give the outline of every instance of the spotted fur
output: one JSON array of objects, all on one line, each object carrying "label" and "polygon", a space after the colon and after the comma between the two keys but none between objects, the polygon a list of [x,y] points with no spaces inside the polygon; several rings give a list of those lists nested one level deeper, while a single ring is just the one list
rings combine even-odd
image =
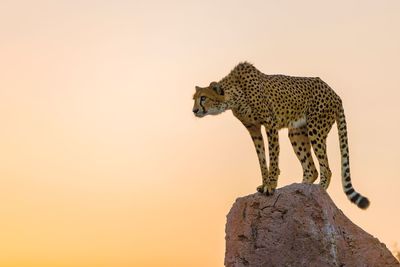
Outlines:
[{"label": "spotted fur", "polygon": [[[196,91],[193,97],[194,101],[193,111],[198,118],[207,115],[216,115],[228,110],[232,110],[234,116],[240,120],[247,129],[253,141],[258,156],[262,177],[262,183],[257,190],[268,195],[272,195],[276,188],[279,174],[279,150],[278,129],[288,128],[289,136],[293,149],[303,168],[303,183],[312,183],[317,179],[318,175],[311,153],[311,146],[319,163],[320,175],[320,184],[324,189],[328,188],[332,174],[329,167],[326,149],[326,142],[327,136],[333,124],[337,123],[342,161],[342,183],[344,191],[349,199],[359,207],[365,210],[369,205],[369,200],[355,191],[352,185],[350,177],[349,156],[346,122],[341,99],[328,85],[319,78],[299,77],[294,77],[282,75],[267,75],[261,72],[251,64],[245,62],[237,65],[228,75],[218,82],[212,82],[209,86],[204,88],[196,87]],[[263,137],[261,131],[261,125],[266,128],[269,156],[269,166],[267,166]]]}]

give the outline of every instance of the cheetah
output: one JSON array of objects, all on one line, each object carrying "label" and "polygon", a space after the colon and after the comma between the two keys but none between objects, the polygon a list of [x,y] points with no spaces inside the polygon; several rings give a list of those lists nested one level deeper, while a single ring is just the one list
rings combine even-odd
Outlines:
[{"label": "cheetah", "polygon": [[[294,151],[303,169],[303,183],[312,184],[319,177],[311,153],[311,146],[319,163],[320,177],[320,185],[326,190],[329,186],[332,174],[328,163],[326,139],[335,121],[338,129],[341,156],[342,182],[343,189],[349,200],[362,209],[366,209],[370,203],[368,199],[355,191],[350,178],[349,155],[346,121],[341,99],[327,84],[318,77],[295,77],[283,75],[268,75],[263,73],[246,61],[235,66],[232,71],[218,82],[211,82],[209,86],[202,88],[197,86],[193,97],[194,103],[193,112],[195,116],[200,118],[209,115],[217,115],[230,109],[234,116],[241,121],[248,131],[254,144],[258,157],[262,178],[262,184],[257,187],[257,191],[271,196],[277,187],[278,177],[280,173],[279,164],[279,149],[278,130],[288,127],[288,135]],[[265,148],[261,130],[261,126],[265,126],[268,143],[269,159],[269,167],[266,162]]]}]

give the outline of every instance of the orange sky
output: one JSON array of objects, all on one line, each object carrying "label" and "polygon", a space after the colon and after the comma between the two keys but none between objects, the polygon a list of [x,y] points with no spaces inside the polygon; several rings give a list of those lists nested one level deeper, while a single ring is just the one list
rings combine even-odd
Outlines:
[{"label": "orange sky", "polygon": [[[400,1],[376,1],[263,1],[94,1],[1,1],[0,6],[0,149],[1,196],[0,201],[0,266],[32,267],[124,266],[223,266],[225,217],[236,197],[252,193],[261,180],[256,153],[246,130],[229,112],[216,117],[197,119],[191,113],[194,85],[203,86],[226,75],[239,61],[248,60],[265,73],[281,73],[300,76],[320,76],[343,98],[348,125],[353,184],[357,190],[369,197],[372,203],[368,211],[361,211],[347,200],[340,183],[340,157],[336,127],[332,131],[328,141],[330,163],[333,175],[329,193],[339,208],[356,223],[391,247],[395,241],[400,242],[400,218],[399,207],[400,183],[398,167],[400,156],[399,131],[400,63]],[[291,149],[286,130],[281,130],[280,186],[301,181],[301,167]]]}]

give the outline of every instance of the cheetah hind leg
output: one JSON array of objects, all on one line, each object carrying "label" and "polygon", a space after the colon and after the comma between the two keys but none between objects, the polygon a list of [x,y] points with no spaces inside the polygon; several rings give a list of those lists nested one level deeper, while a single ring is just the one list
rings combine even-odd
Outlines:
[{"label": "cheetah hind leg", "polygon": [[328,134],[332,126],[335,121],[331,116],[324,117],[318,116],[318,118],[312,118],[309,120],[310,122],[307,126],[308,133],[308,137],[311,143],[314,152],[319,163],[320,171],[320,185],[326,190],[329,186],[332,174],[331,170],[330,170],[328,161],[327,152],[327,147],[326,142]]},{"label": "cheetah hind leg", "polygon": [[332,174],[330,169],[329,167],[328,160],[326,152],[326,140],[318,141],[319,140],[313,141],[312,146],[315,153],[318,159],[320,167],[320,171],[321,175],[319,184],[325,189],[327,189],[330,183],[331,178]]},{"label": "cheetah hind leg", "polygon": [[307,131],[307,127],[304,126],[299,128],[291,128],[288,132],[290,141],[293,149],[296,155],[302,166],[303,172],[303,178],[302,182],[304,183],[311,184],[317,179],[318,175],[313,159],[311,155],[311,146],[310,141],[308,137]]}]

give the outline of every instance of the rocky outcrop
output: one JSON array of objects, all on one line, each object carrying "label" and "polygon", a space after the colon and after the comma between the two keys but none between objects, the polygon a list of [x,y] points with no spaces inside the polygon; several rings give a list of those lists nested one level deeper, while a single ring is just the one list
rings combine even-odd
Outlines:
[{"label": "rocky outcrop", "polygon": [[398,262],[384,244],[350,221],[335,205],[326,192],[319,185],[293,184],[276,190],[274,195],[270,197],[257,193],[237,199],[227,216],[225,266],[231,267],[252,266],[346,266],[350,267],[357,266],[400,266]]}]

